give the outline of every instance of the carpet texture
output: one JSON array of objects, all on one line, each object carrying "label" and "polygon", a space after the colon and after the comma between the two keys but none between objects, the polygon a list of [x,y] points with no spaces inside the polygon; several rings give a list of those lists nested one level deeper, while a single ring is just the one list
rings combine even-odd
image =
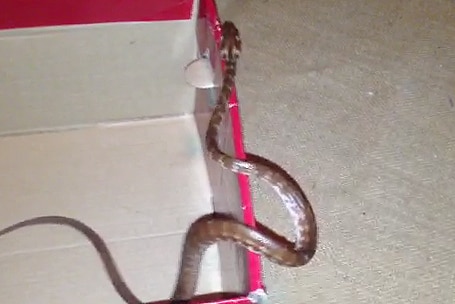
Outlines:
[{"label": "carpet texture", "polygon": [[[240,29],[244,47],[239,64],[238,88],[246,147],[249,152],[262,155],[280,164],[293,175],[306,192],[314,207],[319,225],[320,243],[317,254],[310,264],[298,269],[288,269],[263,261],[264,279],[267,286],[271,303],[305,304],[320,303],[384,303],[451,304],[455,302],[455,1],[404,1],[381,0],[367,1],[316,1],[218,0],[221,18],[233,20]],[[292,237],[289,219],[277,196],[266,185],[251,179],[257,220]]]}]

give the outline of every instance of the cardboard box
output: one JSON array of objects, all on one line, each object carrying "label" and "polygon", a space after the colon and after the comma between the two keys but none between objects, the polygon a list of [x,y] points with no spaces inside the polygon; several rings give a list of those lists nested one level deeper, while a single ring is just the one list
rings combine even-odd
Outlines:
[{"label": "cardboard box", "polygon": [[[0,19],[0,228],[35,216],[60,215],[78,219],[96,231],[106,243],[128,288],[143,302],[165,302],[173,292],[184,234],[192,221],[201,215],[212,211],[229,212],[252,226],[254,222],[247,177],[233,174],[206,158],[203,141],[211,109],[220,88],[194,88],[185,77],[185,67],[203,53],[208,54],[214,70],[200,72],[206,76],[213,72],[215,84],[220,79],[221,65],[217,50],[220,37],[220,25],[214,2],[210,0],[61,1],[21,1],[3,0]],[[95,248],[80,232],[64,226],[44,225],[24,228],[0,237],[0,300],[7,304],[98,303],[125,303],[112,285]],[[210,248],[204,258],[197,292],[201,303],[251,303],[262,289],[259,257],[229,243],[223,243]],[[237,100],[235,91],[230,101],[232,108],[224,126],[222,148],[240,158],[244,156]]]}]

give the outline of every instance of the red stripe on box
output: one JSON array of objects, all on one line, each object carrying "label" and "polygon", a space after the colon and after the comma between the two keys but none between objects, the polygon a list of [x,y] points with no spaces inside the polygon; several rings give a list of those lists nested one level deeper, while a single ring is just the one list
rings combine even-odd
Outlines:
[{"label": "red stripe on box", "polygon": [[[231,115],[232,125],[234,136],[233,135],[236,154],[236,158],[245,159],[245,154],[243,142],[241,122],[239,110],[237,105],[238,100],[236,95],[232,95],[230,102],[231,105],[236,105],[230,109]],[[238,177],[244,213],[244,220],[246,224],[255,227],[256,224],[251,196],[249,181],[247,176],[238,174]],[[249,278],[250,291],[255,291],[253,290],[264,288],[261,275],[262,270],[261,268],[260,257],[256,254],[252,252],[248,252]],[[235,87],[233,93],[236,94]]]},{"label": "red stripe on box", "polygon": [[190,19],[193,6],[193,0],[39,0],[2,0],[0,7],[0,29],[7,29],[33,27],[48,26],[71,25],[120,22],[143,22],[173,20],[183,20]]}]

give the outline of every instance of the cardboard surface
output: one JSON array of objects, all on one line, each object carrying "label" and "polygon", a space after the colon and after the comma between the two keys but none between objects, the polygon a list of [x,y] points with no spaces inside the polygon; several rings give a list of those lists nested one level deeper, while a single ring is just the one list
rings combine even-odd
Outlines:
[{"label": "cardboard surface", "polygon": [[[235,175],[208,161],[204,155],[202,138],[209,118],[209,100],[217,93],[193,88],[186,84],[183,74],[184,66],[197,57],[196,50],[201,47],[213,50],[215,43],[208,33],[199,42],[195,34],[211,30],[194,18],[187,21],[59,27],[15,30],[0,32],[0,169],[0,228],[37,215],[61,215],[77,218],[98,232],[107,244],[127,285],[142,302],[169,299],[175,282],[183,236],[190,223],[198,216],[215,210],[228,211],[243,219],[238,181]],[[9,303],[124,303],[114,289],[93,246],[78,232],[64,226],[40,226],[25,228],[0,238],[0,299]],[[247,275],[245,253],[229,244],[210,247],[204,258],[199,281],[198,294],[247,291]],[[223,132],[223,148],[234,154],[231,121]]]},{"label": "cardboard surface", "polygon": [[[128,284],[142,299],[161,299],[169,297],[176,274],[182,238],[191,221],[201,214],[211,212],[211,195],[204,160],[198,139],[193,116],[179,118],[153,120],[146,122],[108,128],[90,128],[65,132],[36,134],[1,138],[1,208],[0,221],[3,227],[34,216],[56,214],[73,217],[79,219],[98,231],[108,244]],[[111,287],[98,256],[93,247],[83,236],[65,227],[45,226],[26,228],[6,236],[0,240],[1,264],[1,275],[0,294],[7,297],[10,303],[22,303],[31,302],[31,295],[36,303],[49,303],[49,299],[70,302],[66,298],[68,294],[79,294],[77,301],[84,303],[97,302],[122,303]],[[209,251],[205,260],[200,292],[207,293],[221,288],[218,256],[215,247]],[[18,294],[17,288],[28,292]],[[97,286],[96,291],[92,293],[93,286]]]},{"label": "cardboard surface", "polygon": [[173,21],[132,24],[115,24],[85,25],[70,27],[54,27],[14,30],[0,32],[0,64],[1,68],[0,115],[0,133],[27,132],[31,130],[63,128],[88,125],[101,122],[118,121],[193,113],[195,89],[185,84],[182,68],[196,56],[197,44],[195,37],[195,20],[190,21]]}]

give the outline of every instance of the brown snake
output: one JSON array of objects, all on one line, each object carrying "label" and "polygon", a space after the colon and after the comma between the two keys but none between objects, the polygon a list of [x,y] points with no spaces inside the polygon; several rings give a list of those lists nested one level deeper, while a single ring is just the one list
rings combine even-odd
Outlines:
[{"label": "brown snake", "polygon": [[[218,135],[223,118],[228,112],[228,104],[236,74],[236,64],[241,51],[241,42],[238,30],[232,22],[227,21],[222,24],[222,39],[220,49],[221,57],[226,62],[222,87],[216,106],[210,119],[206,135],[206,146],[209,157],[218,163],[224,168],[237,173],[256,176],[267,183],[277,192],[291,216],[295,227],[296,241],[292,243],[283,237],[270,230],[250,227],[228,215],[216,213],[204,215],[192,223],[186,234],[181,257],[179,272],[171,303],[189,303],[195,294],[199,273],[199,269],[203,254],[210,245],[220,241],[232,241],[252,251],[259,253],[275,263],[289,267],[295,267],[304,265],[309,262],[315,253],[317,245],[317,228],[314,214],[311,205],[297,183],[282,169],[275,164],[253,159],[243,160],[234,158],[221,151],[218,145]],[[52,224],[69,226],[79,231],[89,239],[100,255],[110,279],[116,290],[126,303],[133,304],[144,304],[130,290],[124,281],[105,243],[97,233],[85,224],[75,219],[61,216],[44,216],[29,219],[0,230],[1,236],[26,226]]]},{"label": "brown snake", "polygon": [[218,136],[222,120],[228,113],[228,103],[235,81],[237,61],[241,51],[241,41],[238,30],[232,22],[227,21],[222,24],[222,39],[220,47],[221,58],[225,61],[225,68],[222,88],[216,105],[208,125],[205,141],[209,157],[223,167],[236,173],[255,176],[264,181],[274,189],[281,199],[291,216],[295,227],[296,240],[295,244],[270,230],[260,230],[246,225],[226,214],[211,214],[205,215],[193,222],[187,233],[183,248],[179,275],[173,297],[173,303],[189,303],[195,292],[201,259],[207,247],[219,241],[232,241],[251,251],[261,254],[273,262],[288,267],[302,266],[309,262],[315,253],[317,245],[317,227],[314,213],[310,203],[297,183],[282,169],[276,164],[253,159],[241,160],[230,156],[221,151],[218,144]]}]

